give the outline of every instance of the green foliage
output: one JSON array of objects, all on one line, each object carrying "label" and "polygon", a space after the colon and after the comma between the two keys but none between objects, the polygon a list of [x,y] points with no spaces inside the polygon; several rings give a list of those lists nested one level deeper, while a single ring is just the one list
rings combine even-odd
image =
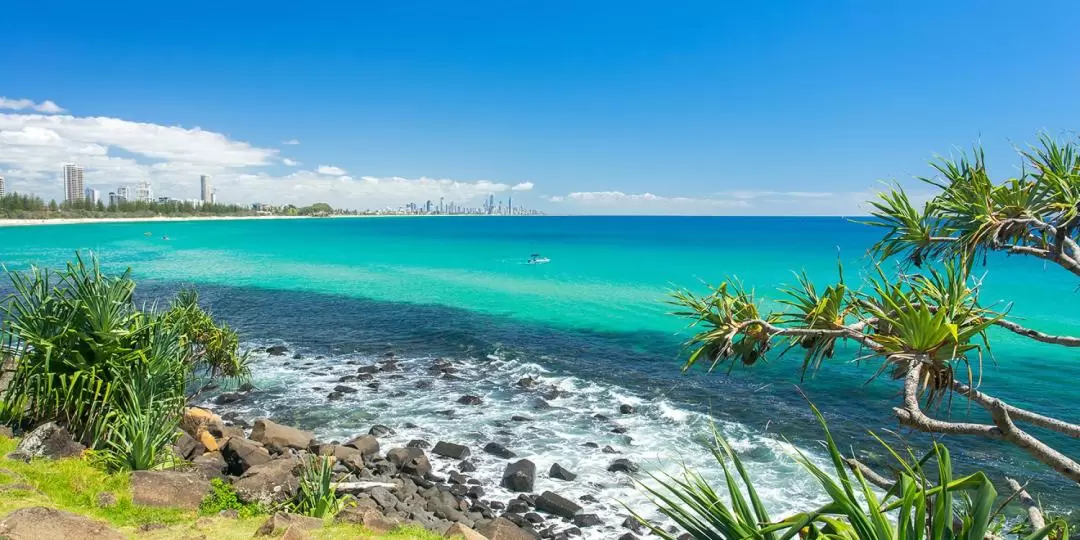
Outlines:
[{"label": "green foliage", "polygon": [[116,469],[150,469],[169,461],[168,448],[175,438],[177,423],[186,400],[186,389],[200,370],[213,375],[242,376],[247,374],[234,331],[218,326],[197,305],[197,296],[183,293],[171,309],[163,313],[145,312],[135,307],[133,299],[135,284],[128,271],[118,276],[103,275],[95,257],[88,265],[80,255],[60,273],[34,267],[26,273],[9,273],[15,293],[3,303],[4,331],[16,345],[14,376],[2,396],[3,411],[12,421],[32,423],[54,420],[63,423],[75,437],[97,451],[106,464]]},{"label": "green foliage", "polygon": [[341,509],[341,500],[337,497],[333,482],[333,458],[329,456],[321,456],[310,454],[305,458],[300,477],[300,491],[294,509],[297,513],[320,518],[334,515]]},{"label": "green foliage", "polygon": [[200,505],[199,514],[204,515],[216,515],[223,511],[230,510],[236,510],[240,519],[266,514],[266,509],[256,504],[245,504],[240,501],[232,485],[219,479],[212,479],[211,484],[211,491]]},{"label": "green foliage", "polygon": [[[894,485],[883,493],[870,483],[856,467],[850,469],[820,413],[813,408],[824,433],[831,467],[822,469],[800,451],[796,460],[822,487],[829,499],[822,507],[774,521],[764,507],[739,457],[721,435],[715,432],[714,456],[724,472],[725,489],[718,493],[698,474],[688,470],[682,478],[653,476],[657,487],[641,483],[660,511],[697,539],[760,539],[819,538],[877,540],[981,540],[999,524],[994,506],[997,493],[989,479],[981,472],[958,478],[954,476],[949,451],[937,442],[921,460],[910,454],[906,459],[881,440],[883,447],[896,461]],[[1055,520],[1042,530],[1032,532],[1025,540],[1068,538],[1069,527],[1064,520]],[[674,540],[677,536],[650,523],[635,512],[636,517],[662,539]]]},{"label": "green foliage", "polygon": [[692,351],[684,368],[688,369],[703,357],[711,363],[709,369],[731,360],[738,360],[745,365],[752,365],[764,357],[770,346],[771,338],[762,322],[770,324],[779,321],[776,315],[763,315],[752,291],[747,291],[739,282],[723,282],[708,296],[698,296],[689,291],[681,290],[674,292],[671,304],[688,309],[673,314],[693,319],[691,327],[703,327],[689,341],[687,345]]}]

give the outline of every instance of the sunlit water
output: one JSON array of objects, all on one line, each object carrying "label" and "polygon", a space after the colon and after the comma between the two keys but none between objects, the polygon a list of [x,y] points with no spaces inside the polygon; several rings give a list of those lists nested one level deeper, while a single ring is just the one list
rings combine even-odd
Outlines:
[{"label": "sunlit water", "polygon": [[[819,433],[795,384],[800,384],[798,353],[728,375],[680,374],[684,321],[669,315],[666,294],[677,285],[698,288],[734,275],[767,299],[803,269],[819,284],[834,279],[841,260],[848,283],[857,284],[868,269],[864,253],[879,233],[874,228],[835,218],[495,217],[139,223],[0,228],[0,260],[11,269],[62,264],[77,249],[93,249],[110,271],[132,267],[144,299],[160,298],[185,283],[197,284],[216,314],[238,328],[250,345],[289,344],[286,357],[256,357],[256,393],[237,409],[248,417],[266,415],[313,429],[323,439],[345,439],[381,422],[398,430],[392,442],[447,440],[471,445],[482,477],[496,486],[504,461],[479,452],[485,442],[497,441],[538,464],[537,490],[553,489],[576,498],[590,494],[600,502],[584,505],[615,527],[626,513],[620,502],[648,511],[643,497],[626,476],[605,472],[612,458],[629,457],[649,471],[677,472],[684,463],[715,479],[717,470],[701,444],[710,438],[712,421],[742,451],[768,505],[778,516],[819,503],[823,496],[791,459],[794,446],[819,457]],[[994,332],[994,360],[984,357],[984,387],[1011,402],[1076,421],[1079,364],[1070,352]],[[890,413],[899,386],[884,380],[866,383],[876,365],[854,366],[851,347],[800,386],[826,414],[838,439],[871,460],[884,454],[866,431],[876,429],[892,442],[903,442],[883,430],[897,427]],[[1026,324],[1052,332],[1080,334],[1076,281],[1062,270],[1030,260],[997,258],[987,268],[983,303],[1015,302],[1012,313]],[[1076,488],[1011,450],[992,442],[958,439],[948,441],[959,461],[984,467],[998,480],[1006,473],[1028,479],[1045,500],[1071,506],[1080,500]],[[379,378],[379,389],[338,380],[389,352],[402,359],[403,372]],[[426,370],[437,357],[454,359],[460,367],[457,380],[434,379]],[[514,383],[529,374],[564,391],[555,396],[519,389]],[[545,472],[554,461],[581,475],[572,484],[548,479]],[[336,384],[354,385],[360,391],[333,402],[325,397]],[[454,403],[464,393],[482,397],[484,405],[468,407]],[[524,264],[531,252],[551,258],[549,265]],[[614,447],[618,456],[582,446],[590,442]],[[900,432],[910,444],[925,445],[927,439]],[[956,402],[953,416],[968,415],[966,404]],[[619,415],[622,403],[635,405],[634,415]],[[1053,439],[1075,455],[1076,443]],[[609,538],[611,530],[593,529],[595,538]],[[530,417],[528,422],[511,422],[514,415]],[[452,464],[435,460],[444,473]]]}]

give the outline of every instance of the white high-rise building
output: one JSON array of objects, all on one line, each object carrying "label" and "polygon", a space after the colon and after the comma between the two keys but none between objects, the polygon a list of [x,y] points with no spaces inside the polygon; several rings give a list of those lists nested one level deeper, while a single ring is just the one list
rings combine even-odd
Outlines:
[{"label": "white high-rise building", "polygon": [[5,182],[4,177],[0,176],[0,197],[6,196],[5,195],[6,191],[5,190]]},{"label": "white high-rise building", "polygon": [[100,201],[99,195],[99,191],[95,189],[90,188],[86,188],[84,193],[86,201],[91,203],[91,204],[95,205]]},{"label": "white high-rise building", "polygon": [[213,203],[213,192],[211,184],[211,177],[207,175],[201,175],[200,179],[201,191],[201,201],[204,203]]},{"label": "white high-rise building", "polygon": [[69,203],[80,201],[85,197],[84,184],[84,169],[76,164],[70,163],[64,165],[63,169],[64,173],[65,191],[65,201]]},{"label": "white high-rise building", "polygon": [[137,185],[135,199],[138,202],[152,203],[154,200],[152,187],[148,181],[143,181]]}]

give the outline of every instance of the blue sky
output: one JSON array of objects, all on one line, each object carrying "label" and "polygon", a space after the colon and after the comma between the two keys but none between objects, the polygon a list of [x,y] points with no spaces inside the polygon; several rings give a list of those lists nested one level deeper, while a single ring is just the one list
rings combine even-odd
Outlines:
[{"label": "blue sky", "polygon": [[[982,141],[999,175],[1016,173],[1014,146],[1032,142],[1041,129],[1064,137],[1080,125],[1080,43],[1075,38],[1080,2],[526,2],[502,0],[490,2],[220,3],[20,3],[2,8],[9,23],[0,34],[0,106],[0,172],[12,187],[60,197],[59,163],[72,158],[87,167],[87,183],[107,190],[120,183],[151,179],[159,193],[194,198],[199,172],[213,174],[221,198],[234,201],[307,202],[323,199],[354,207],[394,206],[439,195],[472,203],[490,192],[559,213],[851,214],[880,181],[926,174],[928,159]],[[48,99],[65,113],[40,105]]]}]

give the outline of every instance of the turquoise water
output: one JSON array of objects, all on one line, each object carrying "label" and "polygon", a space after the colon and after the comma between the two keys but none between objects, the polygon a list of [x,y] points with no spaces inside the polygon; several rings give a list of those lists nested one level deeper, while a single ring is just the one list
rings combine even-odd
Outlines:
[{"label": "turquoise water", "polygon": [[[669,315],[665,297],[676,285],[699,288],[734,275],[768,298],[777,286],[794,282],[792,271],[804,270],[820,283],[834,279],[841,260],[848,281],[855,284],[868,270],[865,252],[878,236],[874,228],[835,218],[561,217],[485,218],[380,218],[99,224],[0,228],[0,261],[12,269],[63,263],[77,249],[92,249],[108,269],[132,268],[151,296],[185,283],[199,284],[216,310],[255,343],[285,339],[301,349],[374,355],[384,346],[418,358],[443,354],[474,355],[481,366],[487,354],[495,353],[508,378],[526,364],[580,390],[590,383],[605,385],[603,397],[657,404],[654,426],[643,422],[642,431],[685,430],[689,441],[699,436],[700,423],[690,430],[684,411],[719,418],[758,446],[772,448],[761,459],[761,474],[774,478],[780,491],[790,480],[782,451],[770,440],[781,431],[811,446],[816,434],[806,426],[805,406],[791,385],[798,383],[798,358],[776,359],[745,374],[679,377],[680,343],[685,322]],[[1076,394],[1072,384],[1080,374],[1080,364],[1070,352],[994,332],[994,358],[984,357],[984,386],[1008,401],[1076,421]],[[1012,314],[1023,323],[1050,332],[1080,334],[1080,313],[1071,308],[1077,296],[1076,280],[1060,269],[1027,259],[996,257],[985,269],[984,304],[1013,302]],[[898,387],[883,380],[865,384],[874,366],[854,367],[851,348],[803,387],[828,412],[835,428],[868,449],[867,428],[896,428],[888,415]],[[1072,501],[1074,488],[994,443],[958,439],[957,452],[996,471],[1034,479],[1042,492]],[[287,385],[275,397],[273,412],[300,417]],[[663,434],[650,433],[631,442],[657,454]],[[280,380],[300,381],[285,371],[267,358],[267,370]],[[523,264],[532,252],[552,258],[547,265]],[[969,411],[960,403],[952,414],[963,417]],[[605,405],[570,402],[567,408]],[[355,426],[333,424],[344,433]]]}]

